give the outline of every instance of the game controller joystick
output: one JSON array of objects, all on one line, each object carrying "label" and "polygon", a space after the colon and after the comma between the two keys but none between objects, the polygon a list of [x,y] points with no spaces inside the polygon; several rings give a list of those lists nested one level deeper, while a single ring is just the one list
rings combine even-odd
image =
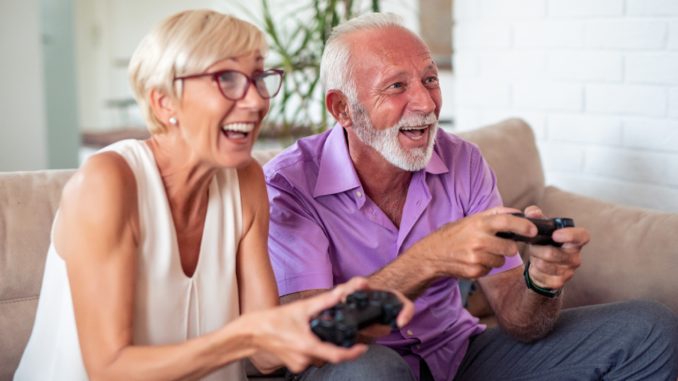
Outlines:
[{"label": "game controller joystick", "polygon": [[498,237],[510,239],[516,241],[520,241],[538,245],[549,245],[559,247],[563,244],[552,240],[552,235],[555,230],[568,227],[575,227],[573,219],[560,217],[559,218],[543,219],[530,218],[521,213],[514,213],[513,215],[518,217],[525,218],[537,226],[538,232],[535,237],[526,237],[510,232],[500,232],[496,234]]},{"label": "game controller joystick", "polygon": [[323,341],[330,342],[343,347],[350,347],[355,344],[358,331],[373,324],[381,324],[395,326],[396,319],[403,306],[395,294],[389,292],[369,290],[370,291],[357,291],[349,295],[344,303],[340,303],[332,307],[322,311],[310,321],[311,330]]}]

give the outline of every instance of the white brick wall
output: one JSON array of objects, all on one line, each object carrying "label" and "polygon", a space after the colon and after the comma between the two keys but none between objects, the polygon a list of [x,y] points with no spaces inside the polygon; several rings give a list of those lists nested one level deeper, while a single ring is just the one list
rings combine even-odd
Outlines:
[{"label": "white brick wall", "polygon": [[672,21],[669,25],[669,41],[668,45],[669,49],[674,50],[678,50],[678,21]]},{"label": "white brick wall", "polygon": [[535,130],[548,182],[568,190],[614,202],[669,211],[678,212],[678,0],[455,0],[455,83],[454,108],[456,129],[468,129],[513,116],[524,118]]},{"label": "white brick wall", "polygon": [[658,117],[666,116],[667,100],[667,88],[662,86],[652,86],[625,84],[618,84],[610,85],[594,83],[586,86],[586,110],[590,112],[614,114],[644,115]]},{"label": "white brick wall", "polygon": [[678,87],[673,87],[675,88],[670,89],[669,102],[669,116],[674,118],[678,118]]},{"label": "white brick wall", "polygon": [[623,0],[549,0],[548,3],[549,16],[554,17],[583,17],[618,16],[622,16],[624,11],[624,5]]}]

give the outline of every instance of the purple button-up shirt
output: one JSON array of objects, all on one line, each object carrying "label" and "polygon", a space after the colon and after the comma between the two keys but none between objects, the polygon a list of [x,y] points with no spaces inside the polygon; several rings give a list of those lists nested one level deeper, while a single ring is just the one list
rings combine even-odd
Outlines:
[{"label": "purple button-up shirt", "polygon": [[[443,131],[438,131],[433,155],[425,169],[413,173],[399,228],[365,194],[350,157],[343,128],[338,125],[327,132],[302,139],[264,166],[271,208],[269,249],[280,295],[315,289],[328,289],[355,276],[368,276],[387,265],[418,241],[447,223],[502,204],[494,175],[475,146]],[[436,381],[450,380],[455,374],[466,352],[470,337],[483,331],[485,327],[463,308],[456,278],[446,278],[435,281],[415,302],[416,313],[410,323],[378,341],[401,354],[411,367],[415,376],[419,378],[419,361],[424,358]],[[522,263],[518,255],[506,258],[504,266],[494,269],[491,274],[514,268]]]}]

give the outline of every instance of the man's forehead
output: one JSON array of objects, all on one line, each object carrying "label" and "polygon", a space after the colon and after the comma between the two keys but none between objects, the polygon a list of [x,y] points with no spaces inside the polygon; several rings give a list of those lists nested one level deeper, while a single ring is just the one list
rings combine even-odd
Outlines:
[{"label": "man's forehead", "polygon": [[352,64],[366,69],[376,66],[398,66],[402,64],[409,64],[414,63],[421,68],[425,68],[431,65],[435,66],[428,47],[414,34],[405,29],[393,27],[384,29],[372,30],[368,30],[363,33],[356,33],[351,42],[352,55],[353,60]]}]

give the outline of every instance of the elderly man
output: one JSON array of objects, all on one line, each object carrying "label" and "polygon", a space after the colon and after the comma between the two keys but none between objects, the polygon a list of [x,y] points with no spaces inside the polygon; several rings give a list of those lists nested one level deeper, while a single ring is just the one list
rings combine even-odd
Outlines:
[{"label": "elderly man", "polygon": [[[416,300],[416,315],[409,324],[381,340],[356,362],[310,368],[297,379],[403,379],[442,380],[543,379],[675,379],[678,371],[678,345],[676,320],[668,310],[653,303],[637,302],[565,311],[559,316],[561,301],[559,294],[580,263],[580,251],[590,238],[583,228],[560,228],[551,237],[563,247],[532,245],[526,248],[529,261],[523,264],[515,242],[495,236],[499,232],[511,232],[526,236],[536,236],[536,227],[527,220],[510,214],[518,211],[503,207],[493,174],[476,147],[437,128],[441,100],[438,73],[427,46],[392,15],[370,14],[340,25],[332,33],[322,58],[321,75],[326,91],[326,106],[338,122],[334,129],[302,139],[264,167],[271,205],[270,254],[283,302],[308,297],[357,275],[369,276],[371,287],[397,289]],[[487,330],[463,308],[457,281],[461,278],[477,279],[496,315],[501,329]],[[535,205],[523,211],[528,216],[541,217],[541,211]]]}]

